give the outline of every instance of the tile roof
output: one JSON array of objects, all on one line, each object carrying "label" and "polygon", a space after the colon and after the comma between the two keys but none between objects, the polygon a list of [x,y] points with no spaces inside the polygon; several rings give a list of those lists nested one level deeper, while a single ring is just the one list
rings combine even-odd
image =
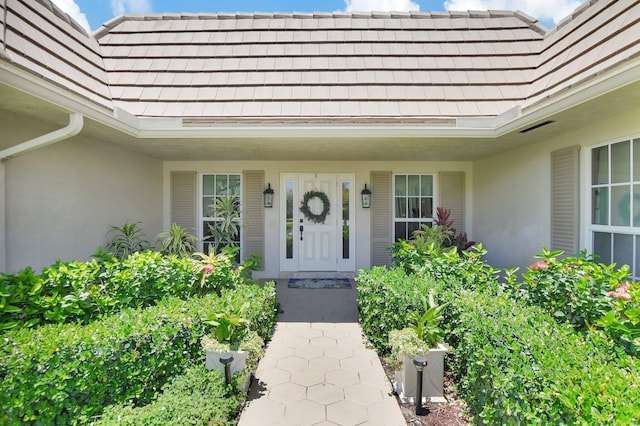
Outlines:
[{"label": "tile roof", "polygon": [[190,122],[277,121],[295,120],[329,122],[435,122],[460,117],[496,116],[516,106],[528,107],[638,54],[640,27],[640,1],[593,0],[578,8],[567,20],[549,32],[526,14],[505,11],[350,13],[273,13],[128,15],[112,19],[90,36],[47,0],[7,0],[0,8],[0,47],[0,58],[7,54],[14,63],[107,108],[120,108],[133,115],[148,117],[184,117]]},{"label": "tile roof", "polygon": [[[494,12],[469,12],[465,13],[277,14],[170,14],[120,17],[109,22],[95,34],[100,45],[114,101],[119,107],[138,115],[166,115],[178,111],[223,119],[281,118],[312,120],[348,119],[359,120],[396,120],[412,110],[414,117],[494,116],[524,101],[524,94],[533,76],[544,32],[533,20],[516,13]],[[172,108],[157,108],[159,104],[172,104]],[[198,108],[193,104],[205,104],[208,108]],[[209,107],[215,103],[222,108]]]},{"label": "tile roof", "polygon": [[15,0],[8,0],[4,2],[5,11],[2,13],[4,26],[3,31],[5,53],[13,63],[39,75],[43,78],[75,92],[104,107],[112,108],[107,78],[99,46],[95,38],[88,36],[82,28],[54,5],[46,0],[33,1]]}]

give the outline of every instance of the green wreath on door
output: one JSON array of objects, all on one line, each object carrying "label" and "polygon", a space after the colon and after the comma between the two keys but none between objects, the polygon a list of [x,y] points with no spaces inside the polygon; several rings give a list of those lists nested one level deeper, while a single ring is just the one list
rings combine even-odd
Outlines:
[{"label": "green wreath on door", "polygon": [[[328,196],[324,192],[316,191],[309,191],[304,194],[300,209],[299,209],[304,215],[306,219],[317,224],[324,223],[327,216],[330,212],[330,202]],[[314,198],[318,198],[322,201],[323,207],[322,212],[318,214],[314,214],[309,207],[309,201]]]}]

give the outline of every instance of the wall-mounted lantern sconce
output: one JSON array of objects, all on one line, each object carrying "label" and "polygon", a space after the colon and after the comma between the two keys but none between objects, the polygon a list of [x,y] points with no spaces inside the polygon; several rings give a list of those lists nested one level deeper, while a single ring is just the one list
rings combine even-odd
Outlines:
[{"label": "wall-mounted lantern sconce", "polygon": [[362,200],[362,207],[365,208],[370,208],[371,202],[371,191],[367,188],[367,184],[366,183],[364,188],[361,192]]},{"label": "wall-mounted lantern sconce", "polygon": [[265,208],[269,208],[273,207],[274,191],[270,186],[270,182],[267,189],[265,189],[263,193],[264,197],[264,206]]}]

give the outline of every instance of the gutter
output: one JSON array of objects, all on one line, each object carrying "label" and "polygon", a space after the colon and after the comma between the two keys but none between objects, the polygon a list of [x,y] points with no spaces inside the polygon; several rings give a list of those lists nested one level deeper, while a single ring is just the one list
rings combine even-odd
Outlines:
[{"label": "gutter", "polygon": [[6,191],[6,185],[5,162],[10,159],[20,155],[58,142],[72,137],[76,135],[82,130],[84,123],[83,115],[78,112],[70,113],[69,124],[62,128],[0,151],[0,271],[6,271],[7,249],[6,214],[7,214]]},{"label": "gutter", "polygon": [[69,124],[63,128],[54,131],[0,151],[0,161],[5,161],[18,155],[50,145],[77,135],[82,130],[84,122],[82,114],[75,112],[70,114]]}]

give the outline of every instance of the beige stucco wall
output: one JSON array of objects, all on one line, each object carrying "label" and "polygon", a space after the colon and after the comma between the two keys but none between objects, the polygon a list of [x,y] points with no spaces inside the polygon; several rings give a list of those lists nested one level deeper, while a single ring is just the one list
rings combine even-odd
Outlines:
[{"label": "beige stucco wall", "polygon": [[[171,171],[189,170],[201,173],[240,173],[244,170],[265,170],[265,183],[270,183],[275,192],[274,207],[280,204],[281,173],[354,173],[356,197],[355,236],[356,248],[355,271],[370,267],[370,209],[361,208],[360,192],[366,183],[370,188],[370,171],[391,171],[395,173],[437,173],[441,171],[464,171],[466,175],[466,213],[467,232],[473,236],[471,197],[472,167],[471,162],[389,162],[289,161],[273,162],[251,161],[244,162],[234,161],[212,162],[165,162],[164,167],[164,192],[165,196],[164,213],[164,227],[170,226],[169,197],[169,179]],[[254,278],[276,278],[280,276],[280,208],[265,209],[265,236],[266,246],[264,264],[265,270],[254,273]],[[376,202],[375,188],[372,197],[372,203]],[[437,180],[435,186],[437,203]]]},{"label": "beige stucco wall", "polygon": [[[112,225],[120,226],[126,222],[140,221],[149,239],[153,241],[162,228],[162,162],[98,141],[88,139],[81,134],[68,140],[5,161],[6,243],[6,271],[13,272],[26,266],[32,266],[38,272],[58,259],[66,261],[74,259],[84,260],[90,258],[98,246],[106,244],[105,235]],[[2,129],[15,141],[25,140],[35,132],[21,130],[31,126],[25,122],[14,122],[10,128]]]},{"label": "beige stucco wall", "polygon": [[592,146],[640,135],[640,124],[637,111],[631,111],[627,114],[608,119],[598,118],[575,128],[571,131],[523,148],[511,150],[474,162],[473,196],[474,214],[473,219],[474,239],[482,243],[489,252],[487,259],[493,266],[501,268],[518,266],[522,269],[534,262],[533,255],[550,246],[550,174],[551,152],[564,147],[578,145],[582,147],[580,152],[581,224],[580,247],[590,251],[590,243],[585,221],[589,220],[590,208],[588,204],[589,164],[588,154]]}]

